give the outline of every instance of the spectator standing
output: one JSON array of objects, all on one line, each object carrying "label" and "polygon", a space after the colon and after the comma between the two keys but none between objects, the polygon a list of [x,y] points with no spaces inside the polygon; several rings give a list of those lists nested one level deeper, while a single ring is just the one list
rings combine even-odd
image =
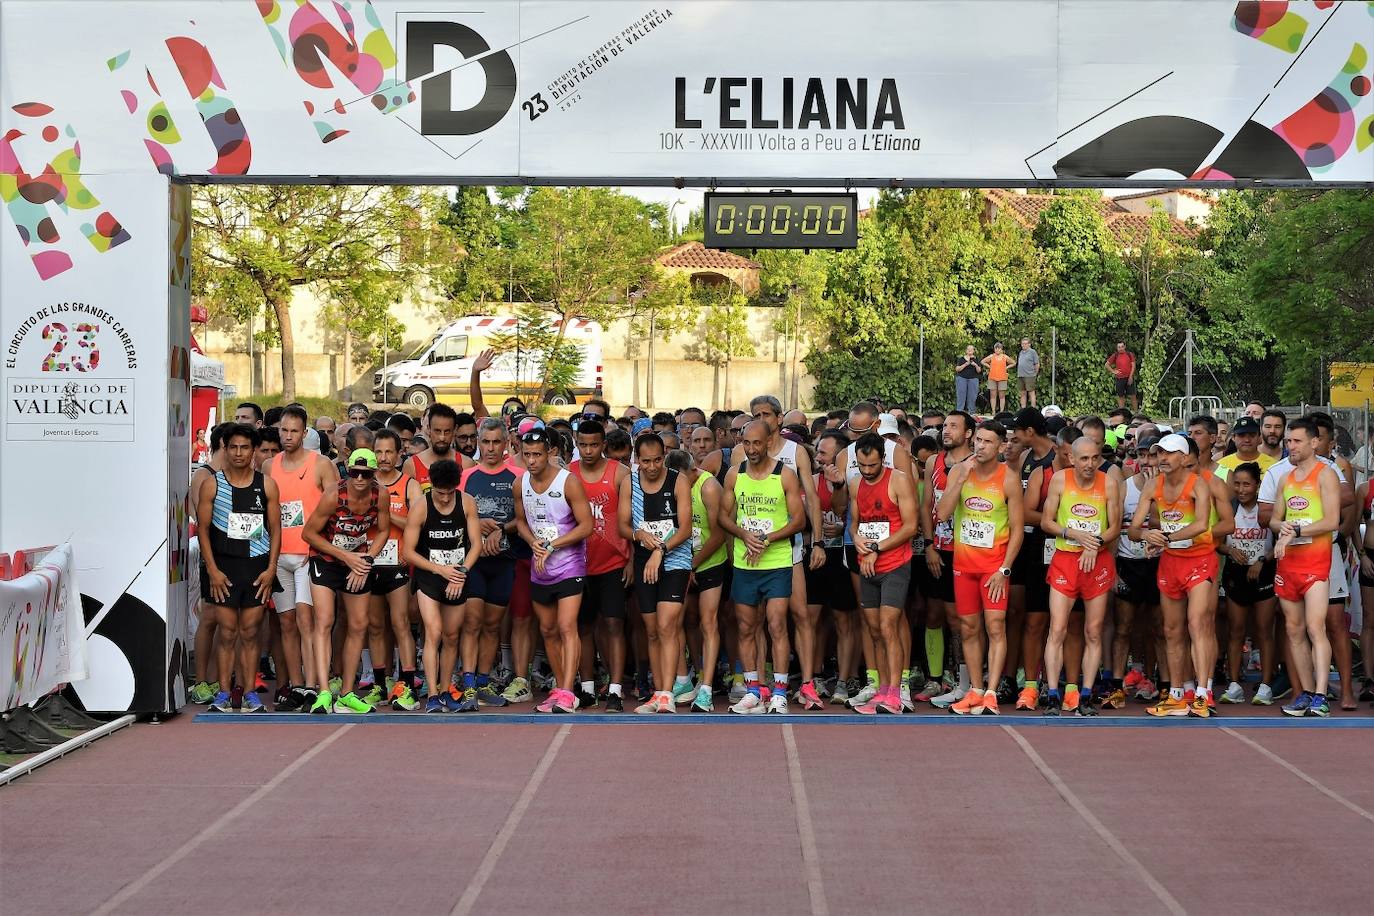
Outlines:
[{"label": "spectator standing", "polygon": [[1030,339],[1023,337],[1020,342],[1020,350],[1017,357],[1017,368],[1018,384],[1020,395],[1020,407],[1037,406],[1036,398],[1037,394],[1037,381],[1040,368],[1040,359],[1037,351],[1032,348]]},{"label": "spectator standing", "polygon": [[983,367],[977,356],[974,345],[967,345],[964,354],[955,362],[956,382],[956,394],[957,410],[974,414],[979,388],[979,383]]},{"label": "spectator standing", "polygon": [[994,415],[1006,409],[1008,381],[1008,369],[1011,359],[1005,354],[1003,344],[998,342],[994,344],[993,353],[983,358],[982,364],[989,371],[990,411]]},{"label": "spectator standing", "polygon": [[1106,359],[1106,366],[1113,371],[1115,387],[1119,407],[1125,407],[1128,395],[1131,400],[1131,409],[1136,412],[1140,408],[1136,384],[1137,359],[1135,355],[1127,350],[1125,342],[1116,342],[1116,351]]}]

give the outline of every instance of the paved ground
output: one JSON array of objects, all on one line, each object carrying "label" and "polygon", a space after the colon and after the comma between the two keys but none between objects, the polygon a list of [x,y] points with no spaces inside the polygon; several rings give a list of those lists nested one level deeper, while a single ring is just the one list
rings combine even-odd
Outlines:
[{"label": "paved ground", "polygon": [[[5,913],[515,913],[909,913],[927,910],[1035,913],[1082,909],[1142,913],[1368,913],[1368,891],[1359,863],[1374,838],[1374,784],[1367,765],[1374,719],[1348,717],[1310,727],[1275,720],[1135,728],[1076,722],[1044,728],[1036,718],[975,723],[906,717],[875,728],[810,718],[602,722],[580,715],[528,723],[519,717],[380,719],[364,724],[340,717],[270,721],[179,719],[128,728],[0,790],[0,871]],[[1287,869],[1299,838],[1321,837],[1324,857],[1305,856],[1299,873]]]}]

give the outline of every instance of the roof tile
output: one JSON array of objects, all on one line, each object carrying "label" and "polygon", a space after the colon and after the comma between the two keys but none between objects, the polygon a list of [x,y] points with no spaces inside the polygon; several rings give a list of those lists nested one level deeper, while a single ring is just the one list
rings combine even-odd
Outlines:
[{"label": "roof tile", "polygon": [[691,269],[749,269],[756,270],[761,269],[761,264],[726,251],[706,248],[701,242],[692,241],[678,245],[659,255],[655,260],[660,266]]}]

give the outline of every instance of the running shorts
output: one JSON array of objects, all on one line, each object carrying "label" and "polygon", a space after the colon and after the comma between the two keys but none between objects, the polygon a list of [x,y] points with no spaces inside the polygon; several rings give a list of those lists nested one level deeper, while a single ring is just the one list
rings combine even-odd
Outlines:
[{"label": "running shorts", "polygon": [[911,578],[909,564],[904,563],[896,569],[870,577],[860,575],[861,605],[867,609],[876,609],[880,607],[891,607],[905,610]]},{"label": "running shorts", "polygon": [[626,589],[624,583],[624,567],[603,573],[584,576],[583,600],[579,612],[579,623],[584,626],[592,624],[599,618],[623,620],[626,616]]},{"label": "running shorts", "polygon": [[276,573],[280,590],[280,594],[276,601],[278,612],[295,611],[298,604],[313,605],[310,586],[311,582],[308,556],[296,554],[281,554],[278,558]]},{"label": "running shorts", "polygon": [[955,591],[956,585],[953,573],[953,551],[938,550],[942,563],[940,577],[928,576],[929,590],[926,594],[927,598],[943,601],[947,603],[954,603],[956,599]]},{"label": "running shorts", "polygon": [[1156,578],[1161,595],[1176,600],[1184,598],[1191,589],[1204,582],[1217,580],[1218,571],[1218,558],[1216,553],[1211,551],[1199,556],[1179,555],[1166,550],[1160,558]]},{"label": "running shorts", "polygon": [[757,606],[771,599],[790,598],[792,590],[792,566],[775,569],[760,570],[735,567],[732,573],[731,598],[735,603],[751,606]]},{"label": "running shorts", "polygon": [[468,574],[466,587],[483,596],[485,601],[490,604],[504,607],[512,604],[512,591],[516,576],[517,561],[509,558],[497,557],[484,557],[479,559]]},{"label": "running shorts", "polygon": [[696,571],[689,586],[689,594],[698,595],[716,588],[721,588],[725,585],[726,571],[730,568],[728,563],[721,563],[708,569]]},{"label": "running shorts", "polygon": [[1116,576],[1114,556],[1110,551],[1099,551],[1094,567],[1088,572],[1081,571],[1079,564],[1081,553],[1056,550],[1047,573],[1047,581],[1051,589],[1067,597],[1087,601],[1104,595],[1112,589]]},{"label": "running shorts", "polygon": [[1008,606],[1009,586],[1003,590],[1001,597],[995,602],[989,597],[987,586],[989,580],[999,571],[975,572],[954,569],[951,577],[956,613],[960,616],[968,616],[980,613],[986,610],[1006,610]]},{"label": "running shorts", "polygon": [[1248,577],[1248,566],[1227,561],[1222,574],[1222,584],[1227,598],[1233,602],[1246,606],[1252,606],[1260,602],[1275,597],[1275,581],[1276,563],[1272,560],[1262,563],[1258,578],[1253,580]]},{"label": "running shorts", "polygon": [[202,562],[200,573],[200,579],[202,602],[236,610],[262,606],[266,603],[257,596],[257,589],[253,582],[268,569],[269,555],[257,557],[216,557],[216,563],[229,582],[228,596],[222,601],[215,601],[211,594],[208,571]]},{"label": "running shorts", "polygon": [[[826,548],[826,563],[818,570],[805,570],[807,600],[809,604],[819,605],[840,611],[853,611],[857,607],[850,572],[851,567],[846,566],[844,548]],[[857,563],[851,568],[857,570]]]},{"label": "running shorts", "polygon": [[471,598],[485,598],[484,594],[476,588],[471,573],[465,578],[464,587],[456,598],[447,597],[448,579],[420,569],[414,578],[416,591],[442,605],[449,606],[462,606]]},{"label": "running shorts", "polygon": [[411,575],[409,567],[403,566],[386,566],[378,567],[374,566],[372,574],[371,591],[373,595],[384,596],[411,583]]},{"label": "running shorts", "polygon": [[349,568],[342,563],[325,560],[320,557],[312,556],[309,563],[312,585],[347,594],[371,594],[371,573],[360,589],[354,590],[348,587]]},{"label": "running shorts", "polygon": [[1159,558],[1140,558],[1116,557],[1117,580],[1115,591],[1117,598],[1137,606],[1151,606],[1159,603],[1158,569]]},{"label": "running shorts", "polygon": [[642,568],[636,568],[634,579],[634,589],[640,614],[656,614],[658,602],[681,603],[685,600],[690,570],[660,571],[655,583],[644,582]]},{"label": "running shorts", "polygon": [[549,606],[555,605],[564,598],[581,595],[584,588],[585,576],[577,576],[547,584],[542,584],[530,582],[529,589],[529,595],[531,602]]},{"label": "running shorts", "polygon": [[513,619],[527,619],[533,614],[531,595],[531,561],[528,557],[515,560],[513,583],[509,601],[510,612]]}]

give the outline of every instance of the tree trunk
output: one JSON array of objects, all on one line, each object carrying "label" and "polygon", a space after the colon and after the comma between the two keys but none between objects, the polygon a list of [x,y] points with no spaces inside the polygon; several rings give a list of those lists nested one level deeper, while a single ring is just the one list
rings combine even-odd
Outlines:
[{"label": "tree trunk", "polygon": [[538,393],[534,405],[535,409],[540,406],[548,394],[548,386],[554,363],[565,337],[567,326],[570,316],[564,312],[560,317],[558,332],[549,353],[545,355],[543,371]]},{"label": "tree trunk", "polygon": [[270,293],[268,298],[278,326],[281,348],[281,359],[283,394],[283,400],[289,404],[297,398],[294,368],[294,337],[290,319],[290,290],[284,292],[275,291]]}]

